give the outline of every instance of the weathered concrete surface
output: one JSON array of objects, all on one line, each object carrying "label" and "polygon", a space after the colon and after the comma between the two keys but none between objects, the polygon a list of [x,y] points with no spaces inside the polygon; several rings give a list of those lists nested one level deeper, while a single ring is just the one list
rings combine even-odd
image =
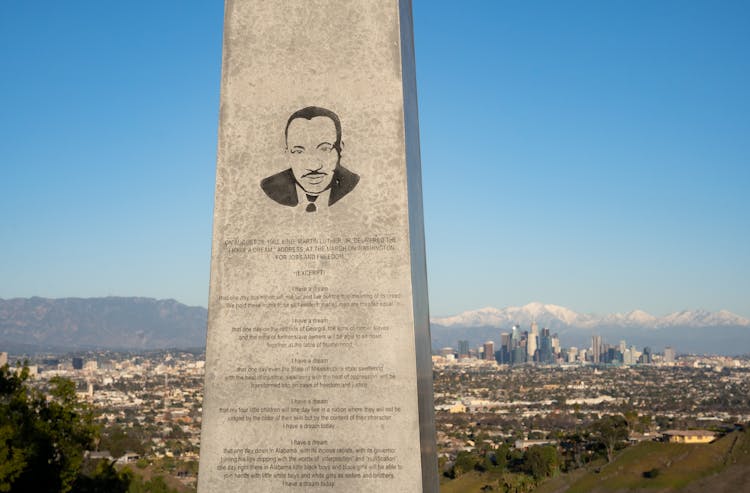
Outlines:
[{"label": "weathered concrete surface", "polygon": [[[207,350],[206,380],[199,483],[199,492],[292,491],[437,492],[418,132],[410,2],[406,1],[228,1],[226,5],[224,52]],[[286,126],[291,115],[309,106],[329,111],[295,118]],[[340,143],[334,119],[340,121]]]}]

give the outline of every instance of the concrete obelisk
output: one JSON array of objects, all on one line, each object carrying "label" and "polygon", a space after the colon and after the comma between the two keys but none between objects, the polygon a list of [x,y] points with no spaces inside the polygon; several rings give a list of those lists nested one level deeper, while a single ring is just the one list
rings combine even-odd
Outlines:
[{"label": "concrete obelisk", "polygon": [[226,6],[206,369],[198,492],[437,492],[437,482],[416,90],[410,0],[227,0]]}]

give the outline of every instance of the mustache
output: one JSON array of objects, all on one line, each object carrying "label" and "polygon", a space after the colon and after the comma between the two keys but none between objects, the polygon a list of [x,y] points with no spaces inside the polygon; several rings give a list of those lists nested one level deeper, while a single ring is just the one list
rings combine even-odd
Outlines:
[{"label": "mustache", "polygon": [[302,178],[310,176],[324,176],[328,174],[323,172],[317,171],[310,171],[306,173],[305,173],[302,175],[301,176]]}]

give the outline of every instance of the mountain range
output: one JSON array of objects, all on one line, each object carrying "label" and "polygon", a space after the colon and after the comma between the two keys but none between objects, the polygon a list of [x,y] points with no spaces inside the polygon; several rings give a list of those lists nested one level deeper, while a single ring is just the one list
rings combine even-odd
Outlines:
[{"label": "mountain range", "polygon": [[[166,300],[138,297],[68,298],[55,299],[34,297],[30,298],[0,299],[0,350],[14,353],[55,352],[88,349],[142,350],[168,348],[199,348],[205,345],[207,310],[202,307],[191,307],[170,299]],[[680,352],[731,354],[750,354],[750,320],[726,311],[712,312],[703,310],[683,311],[660,317],[638,310],[623,314],[596,315],[579,313],[561,306],[534,302],[523,306],[500,309],[488,307],[448,317],[434,317],[431,321],[433,350],[448,346],[456,347],[458,340],[467,340],[474,348],[488,340],[499,344],[501,332],[509,332],[514,324],[528,331],[533,322],[559,335],[562,347],[588,347],[594,334],[601,335],[606,343],[615,344],[623,339],[639,348],[648,345],[658,352],[668,345]]]},{"label": "mountain range", "polygon": [[727,311],[711,312],[703,310],[686,310],[659,317],[652,315],[640,310],[636,310],[623,314],[618,313],[601,316],[590,314],[581,314],[567,308],[555,305],[534,302],[523,306],[500,309],[489,307],[463,313],[449,317],[433,317],[430,322],[447,327],[451,326],[472,327],[491,325],[499,327],[517,324],[529,325],[533,322],[552,328],[571,326],[594,329],[602,327],[628,327],[657,329],[668,327],[693,327],[750,326],[750,320]]},{"label": "mountain range", "polygon": [[190,307],[176,301],[137,297],[73,298],[53,299],[34,297],[30,298],[0,299],[0,350],[16,353],[53,352],[86,349],[110,349],[139,350],[176,347],[201,347],[205,345],[207,310],[202,307]]},{"label": "mountain range", "polygon": [[638,347],[650,346],[657,351],[668,345],[682,352],[732,354],[750,353],[750,320],[727,311],[686,310],[659,317],[640,310],[605,315],[583,314],[561,306],[534,302],[523,306],[500,309],[489,307],[471,311],[448,317],[433,317],[431,321],[433,348],[456,346],[458,340],[467,340],[474,347],[488,340],[499,343],[501,332],[510,332],[513,325],[519,325],[522,330],[528,330],[535,321],[540,328],[547,328],[553,333],[558,333],[562,346],[588,347],[594,334],[601,335],[609,344],[617,344],[621,339]]}]

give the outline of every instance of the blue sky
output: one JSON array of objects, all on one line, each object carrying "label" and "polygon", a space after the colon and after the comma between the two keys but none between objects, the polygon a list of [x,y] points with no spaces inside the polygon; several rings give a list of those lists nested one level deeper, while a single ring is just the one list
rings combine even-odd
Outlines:
[{"label": "blue sky", "polygon": [[[750,2],[686,1],[466,2],[414,0],[414,12],[431,313],[440,316],[489,305],[499,307],[538,301],[563,305],[578,311],[601,313],[642,309],[660,315],[683,309],[729,310],[750,318],[750,56]],[[222,1],[160,2],[0,2],[0,212],[0,297],[137,295],[169,298],[204,307],[207,301],[221,56]]]}]

